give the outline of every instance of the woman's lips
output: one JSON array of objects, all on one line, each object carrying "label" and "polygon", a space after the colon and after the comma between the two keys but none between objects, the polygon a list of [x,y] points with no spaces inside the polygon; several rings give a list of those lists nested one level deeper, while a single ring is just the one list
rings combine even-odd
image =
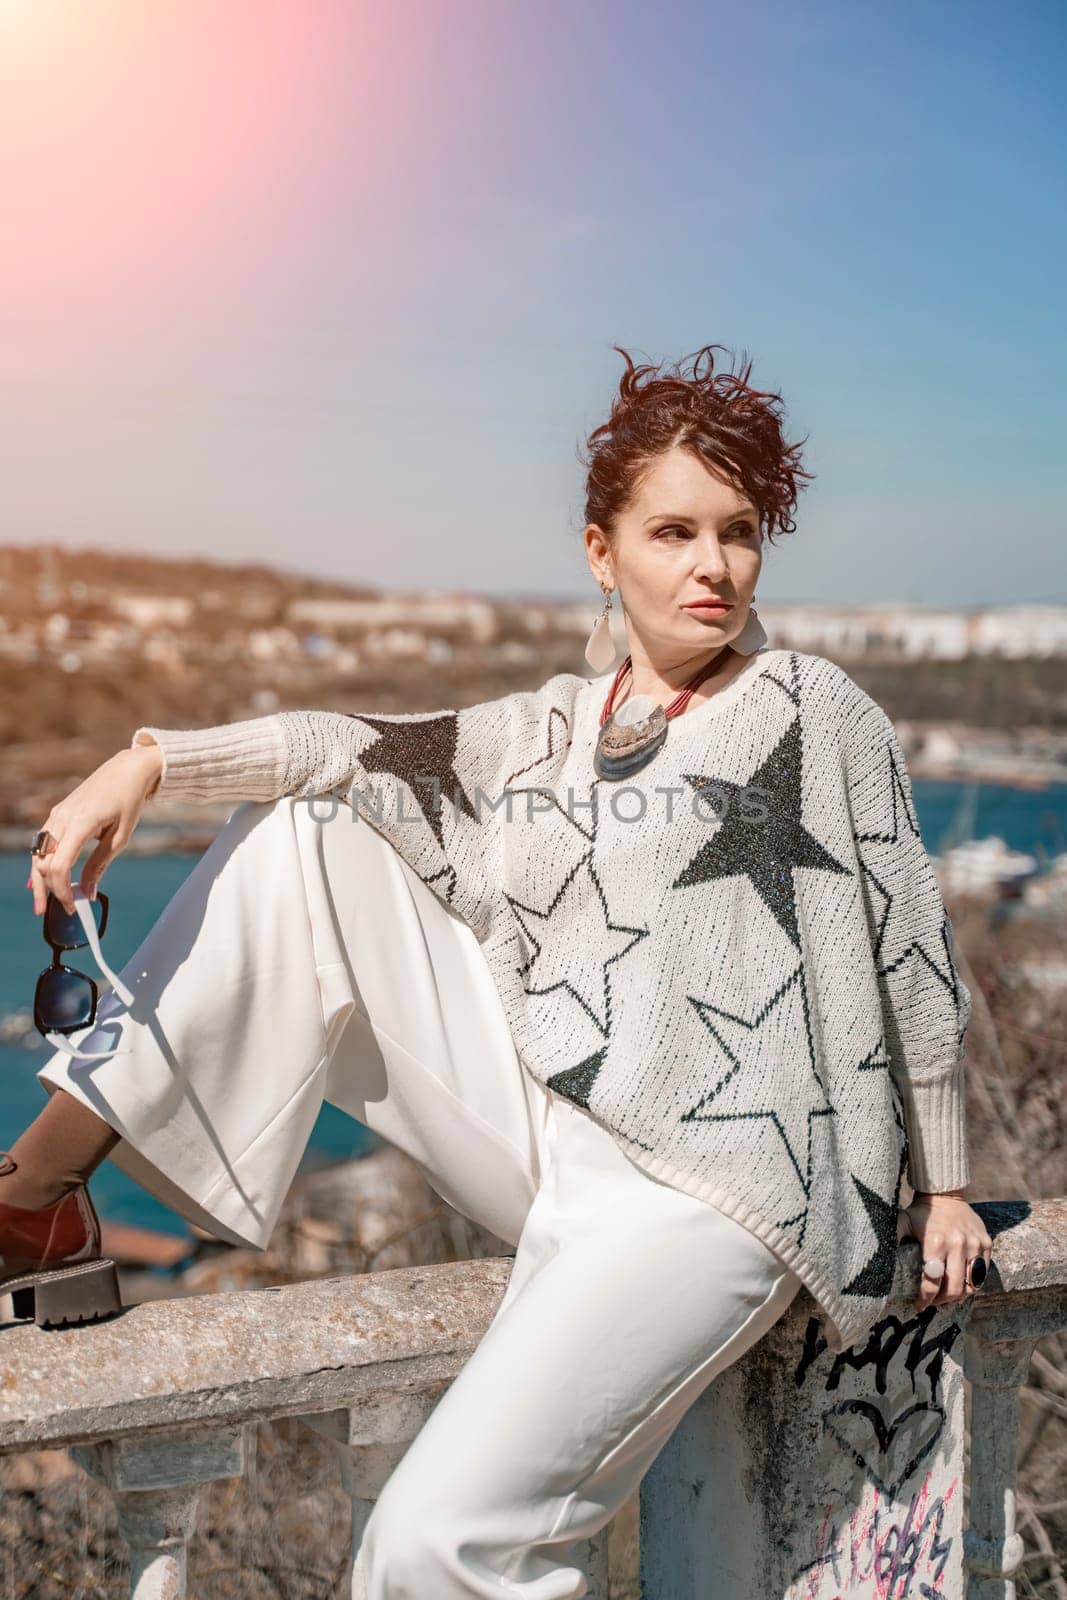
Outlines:
[{"label": "woman's lips", "polygon": [[724,614],[733,609],[732,603],[712,601],[693,603],[684,607],[684,609],[697,612],[705,612],[711,614]]}]

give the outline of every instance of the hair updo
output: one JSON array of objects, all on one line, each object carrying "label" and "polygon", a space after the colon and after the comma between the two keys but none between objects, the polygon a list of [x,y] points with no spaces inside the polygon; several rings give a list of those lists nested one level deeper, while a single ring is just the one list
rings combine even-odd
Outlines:
[{"label": "hair updo", "polygon": [[[790,534],[797,527],[791,516],[804,483],[815,476],[799,466],[802,440],[787,446],[781,429],[781,395],[757,390],[747,383],[752,363],[746,360],[740,373],[714,371],[713,350],[726,347],[708,344],[667,372],[648,364],[636,367],[622,346],[613,345],[627,363],[608,421],[596,428],[586,441],[590,459],[580,458],[587,469],[585,524],[597,524],[610,540],[615,530],[615,520],[628,504],[655,457],[677,445],[691,451],[709,467],[747,495],[759,512],[759,529],[772,541],[776,529]],[[686,377],[682,365],[692,359],[692,374]]]}]

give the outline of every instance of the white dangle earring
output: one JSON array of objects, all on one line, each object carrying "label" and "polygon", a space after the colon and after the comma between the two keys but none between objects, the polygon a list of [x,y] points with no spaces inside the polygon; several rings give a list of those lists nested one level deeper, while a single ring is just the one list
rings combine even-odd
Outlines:
[{"label": "white dangle earring", "polygon": [[592,628],[585,649],[585,658],[595,673],[600,674],[608,670],[616,660],[617,650],[610,626],[610,613],[612,605],[612,590],[605,590],[605,603]]},{"label": "white dangle earring", "polygon": [[745,624],[737,637],[730,641],[731,647],[737,652],[748,655],[760,649],[768,641],[768,636],[760,621],[754,605],[750,604],[748,615]]}]

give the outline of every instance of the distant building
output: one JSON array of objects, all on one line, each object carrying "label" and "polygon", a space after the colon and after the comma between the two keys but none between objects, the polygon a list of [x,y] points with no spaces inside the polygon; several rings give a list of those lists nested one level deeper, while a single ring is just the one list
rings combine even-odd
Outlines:
[{"label": "distant building", "polygon": [[288,618],[292,624],[307,623],[319,628],[378,629],[460,629],[472,643],[489,643],[497,634],[496,608],[493,601],[459,594],[404,594],[395,592],[381,598],[334,598],[295,600],[288,605]]},{"label": "distant building", "polygon": [[126,617],[140,628],[146,629],[165,624],[181,627],[188,623],[194,611],[193,601],[189,597],[161,595],[113,593],[110,598],[113,610]]},{"label": "distant building", "polygon": [[1057,606],[1019,605],[1002,607],[977,613],[972,621],[972,648],[979,654],[997,653],[1007,656],[1057,656],[1067,654],[1067,607]]},{"label": "distant building", "polygon": [[1067,654],[1067,607],[1022,605],[977,610],[908,607],[898,604],[845,606],[810,604],[797,605],[756,604],[772,646],[826,654],[843,659],[875,654],[892,659],[928,659],[959,660],[975,655],[1057,657]]}]

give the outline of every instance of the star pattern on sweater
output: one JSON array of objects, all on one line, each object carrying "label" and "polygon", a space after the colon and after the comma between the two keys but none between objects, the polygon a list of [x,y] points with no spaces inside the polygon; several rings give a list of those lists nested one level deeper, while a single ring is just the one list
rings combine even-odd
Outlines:
[{"label": "star pattern on sweater", "polygon": [[[713,1068],[718,1074],[697,1101],[680,1116],[679,1123],[702,1122],[763,1121],[770,1136],[786,1150],[804,1202],[800,1210],[776,1223],[784,1231],[797,1230],[797,1245],[803,1244],[814,1180],[816,1121],[837,1114],[818,1072],[808,1022],[808,1004],[801,963],[753,1017],[741,1017],[691,994],[688,998],[717,1047]],[[779,1072],[783,1042],[794,1039],[802,1027],[808,1043],[809,1076],[801,1084],[790,1075],[787,1094],[772,1106],[760,1089]]]},{"label": "star pattern on sweater", "polygon": [[[836,1113],[834,1106],[809,1105],[804,1110],[805,1130],[803,1144],[803,1165],[797,1158],[784,1129],[782,1119],[777,1111],[768,1109],[739,1111],[731,1113],[703,1113],[695,1117],[687,1113],[680,1120],[725,1123],[750,1121],[766,1123],[770,1140],[786,1145],[803,1198],[801,1209],[795,1213],[775,1220],[775,1226],[785,1232],[795,1231],[795,1242],[798,1247],[803,1245],[810,1213],[810,1204],[818,1170],[815,1157],[816,1129],[821,1119],[834,1117]],[[773,1151],[769,1147],[762,1156],[754,1154],[754,1159],[766,1160],[769,1166],[773,1161]]]},{"label": "star pattern on sweater", "polygon": [[[425,884],[439,894],[451,904],[454,900],[458,882],[456,869],[450,864],[432,873],[424,873],[412,865],[412,868]],[[436,888],[438,884],[442,885],[441,891]]]},{"label": "star pattern on sweater", "polygon": [[[882,951],[888,946],[890,951],[876,968],[879,978],[889,980],[907,975],[907,969],[916,964],[924,968],[952,997],[956,1013],[956,1038],[957,1048],[962,1044],[967,1024],[967,1013],[953,954],[951,923],[944,911],[936,934],[930,939],[913,937],[898,947],[886,938]],[[882,930],[894,931],[891,919],[887,917]],[[888,895],[891,914],[893,897]],[[931,954],[931,943],[936,953]]]},{"label": "star pattern on sweater", "polygon": [[466,792],[455,766],[459,712],[449,712],[408,721],[358,714],[357,719],[378,731],[378,737],[360,753],[360,761],[367,774],[388,773],[401,779],[413,793],[419,808],[444,854],[445,849],[440,798],[446,797],[456,810],[480,823],[482,819]]},{"label": "star pattern on sweater", "polygon": [[[592,872],[601,814],[599,803],[601,779],[594,776],[589,783],[587,796],[574,797],[573,790],[568,793],[568,805],[562,805],[553,786],[529,786],[531,791],[550,800],[562,816],[578,833],[590,848],[583,853],[582,861],[588,861]],[[560,1070],[545,1080],[548,1087],[579,1106],[590,1109],[590,1095],[609,1053],[607,1044],[574,1065]],[[531,773],[550,762],[564,747],[553,740],[550,733],[547,752],[530,766],[510,775],[507,786],[508,795],[522,795],[528,791],[524,786],[513,786],[513,778]],[[600,897],[606,919],[606,902],[601,891]]]},{"label": "star pattern on sweater", "polygon": [[[651,932],[648,928],[615,923],[610,915],[606,899],[589,850],[574,864],[544,910],[523,903],[509,894],[504,895],[533,954],[518,968],[527,994],[541,996],[565,990],[575,999],[605,1039],[610,1035],[612,1016],[611,968]],[[576,925],[582,920],[576,907],[599,909],[599,922],[576,949],[552,934],[553,923],[557,918],[562,925]]]},{"label": "star pattern on sweater", "polygon": [[842,1295],[881,1298],[888,1294],[894,1276],[898,1249],[897,1225],[898,1207],[895,1200],[886,1201],[853,1173],[851,1180],[867,1213],[876,1241],[874,1252],[850,1281],[842,1286]]},{"label": "star pattern on sweater", "polygon": [[531,781],[528,785],[517,787],[516,792],[522,792],[524,787],[536,786],[538,773],[555,763],[571,744],[572,736],[570,721],[564,709],[553,704],[549,709],[545,727],[545,748],[543,753],[524,765],[511,771],[505,780],[504,789],[511,789],[518,778],[525,778]]},{"label": "star pattern on sweater", "polygon": [[888,784],[888,814],[892,821],[892,829],[880,831],[857,832],[854,836],[858,842],[875,841],[896,847],[904,839],[909,838],[921,841],[921,832],[913,806],[910,800],[904,775],[898,766],[892,744],[887,741],[884,747],[884,752],[888,759],[888,769],[882,780]]},{"label": "star pattern on sweater", "polygon": [[918,823],[891,745],[884,746],[888,761],[886,780],[889,790],[887,811],[893,826],[886,831],[852,831],[862,872],[877,904],[874,955],[879,978],[887,980],[908,976],[913,963],[921,965],[952,997],[957,1017],[957,1045],[962,1044],[968,1020],[954,955],[952,926],[944,904],[925,895],[918,900],[926,914],[928,928],[915,925],[916,909],[909,898],[906,915],[901,914],[896,897],[889,887],[889,863],[897,880],[911,887],[911,876],[900,868],[900,852],[911,852],[917,872],[925,868],[925,852]]},{"label": "star pattern on sweater", "polygon": [[874,1048],[860,1061],[856,1069],[858,1071],[865,1071],[890,1070],[891,1060],[884,1033],[881,1033]]},{"label": "star pattern on sweater", "polygon": [[705,998],[690,993],[687,998],[723,1055],[723,1071],[697,1104],[719,1097],[743,1069],[750,1067],[758,1077],[779,1063],[783,1049],[789,1049],[798,1035],[802,1035],[806,1045],[806,1058],[813,1082],[823,1103],[829,1104],[829,1097],[819,1073],[809,1021],[810,1008],[804,965],[801,961],[752,1016],[744,1017],[716,1005]]},{"label": "star pattern on sweater", "polygon": [[534,800],[526,802],[527,809],[520,814],[526,820],[551,804],[587,844],[595,844],[600,813],[599,804],[599,787],[603,780],[594,777],[589,783],[587,795],[576,793],[573,784],[568,787],[566,805],[561,800],[553,785],[506,786],[505,793],[509,807],[511,798],[528,794],[534,796]]},{"label": "star pattern on sweater", "polygon": [[707,774],[683,773],[685,780],[717,808],[721,801],[722,811],[720,825],[670,886],[676,889],[735,876],[747,876],[751,884],[797,950],[801,944],[797,922],[794,871],[805,868],[849,876],[849,868],[833,856],[804,825],[802,819],[802,747],[800,719],[795,717],[768,756],[756,767],[747,783],[741,784]]},{"label": "star pattern on sweater", "polygon": [[547,1087],[574,1103],[589,1109],[589,1097],[600,1071],[607,1053],[606,1044],[576,1065],[556,1072],[546,1080]]},{"label": "star pattern on sweater", "polygon": [[843,1294],[883,1298],[890,1293],[895,1272],[899,1246],[897,1230],[901,1191],[909,1154],[905,1119],[903,1115],[899,1088],[890,1075],[892,1109],[898,1140],[898,1164],[893,1199],[888,1203],[853,1173],[850,1178],[863,1203],[875,1235],[876,1243],[874,1252],[842,1290]]},{"label": "star pattern on sweater", "polygon": [[[509,773],[504,785],[504,793],[510,797],[533,793],[540,804],[549,801],[588,844],[594,843],[599,815],[599,798],[601,779],[594,777],[589,782],[587,795],[575,795],[573,785],[567,791],[567,804],[562,803],[552,783],[539,784],[537,780],[541,773],[553,773],[572,740],[570,724],[564,712],[557,707],[552,707],[548,718],[545,750],[531,762]],[[522,784],[516,782],[520,777],[532,780]]]},{"label": "star pattern on sweater", "polygon": [[783,681],[775,671],[768,671],[765,680],[779,688],[789,701],[799,710],[801,703],[801,696],[799,662],[796,652],[790,652],[787,659],[786,668],[788,681]]}]

